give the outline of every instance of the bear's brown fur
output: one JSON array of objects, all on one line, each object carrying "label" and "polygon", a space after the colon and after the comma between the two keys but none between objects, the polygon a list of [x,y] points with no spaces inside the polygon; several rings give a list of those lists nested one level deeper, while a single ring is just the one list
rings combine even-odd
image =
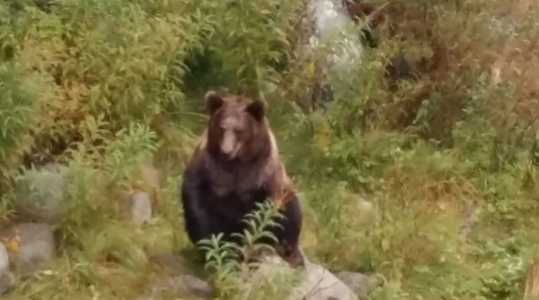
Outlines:
[{"label": "bear's brown fur", "polygon": [[223,97],[214,92],[208,92],[205,97],[208,112],[210,116],[208,125],[184,173],[181,193],[186,229],[190,239],[194,243],[208,238],[213,234],[224,233],[225,238],[231,240],[233,233],[243,233],[245,225],[242,221],[245,215],[256,208],[255,204],[268,200],[279,201],[281,205],[280,211],[286,218],[274,220],[283,227],[271,229],[278,241],[277,248],[279,254],[293,265],[302,264],[298,246],[302,217],[299,201],[294,192],[284,167],[280,159],[276,141],[265,115],[266,108],[261,101],[253,101],[246,97],[235,95]]}]

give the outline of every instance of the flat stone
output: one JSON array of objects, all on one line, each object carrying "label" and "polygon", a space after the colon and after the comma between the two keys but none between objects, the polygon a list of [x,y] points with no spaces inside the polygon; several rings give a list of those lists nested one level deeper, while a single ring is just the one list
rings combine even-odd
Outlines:
[{"label": "flat stone", "polygon": [[130,194],[129,201],[128,199],[130,209],[131,219],[134,223],[139,225],[150,221],[152,217],[152,205],[150,197],[147,193],[140,191]]},{"label": "flat stone", "polygon": [[10,260],[11,264],[17,272],[24,273],[34,271],[42,264],[52,259],[55,254],[55,243],[53,233],[50,225],[42,223],[21,223],[13,226],[0,232],[0,238],[10,241],[10,244],[16,245],[14,249],[9,249],[12,254]]}]

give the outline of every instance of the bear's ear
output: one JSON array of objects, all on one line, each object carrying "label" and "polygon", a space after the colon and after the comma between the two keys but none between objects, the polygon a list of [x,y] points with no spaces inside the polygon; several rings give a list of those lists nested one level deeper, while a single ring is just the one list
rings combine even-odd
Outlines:
[{"label": "bear's ear", "polygon": [[213,91],[208,91],[205,95],[204,99],[205,99],[206,104],[209,115],[213,115],[217,109],[218,109],[222,106],[224,102],[223,99],[217,92]]},{"label": "bear's ear", "polygon": [[255,100],[247,106],[246,111],[258,121],[263,121],[261,120],[265,117],[265,113],[266,109],[265,105],[262,101],[258,100]]}]

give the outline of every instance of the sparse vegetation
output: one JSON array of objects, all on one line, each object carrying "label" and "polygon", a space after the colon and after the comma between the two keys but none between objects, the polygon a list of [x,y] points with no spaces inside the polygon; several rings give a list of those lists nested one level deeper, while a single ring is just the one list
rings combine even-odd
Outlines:
[{"label": "sparse vegetation", "polygon": [[[59,237],[57,257],[32,274],[21,275],[4,299],[133,299],[142,294],[146,283],[162,274],[149,260],[150,254],[161,251],[183,252],[193,248],[184,233],[177,192],[183,166],[205,121],[202,96],[209,88],[222,87],[268,101],[270,117],[284,160],[298,187],[305,217],[301,243],[308,256],[331,270],[347,270],[377,273],[386,282],[371,295],[371,299],[522,299],[524,294],[533,294],[539,280],[532,261],[539,235],[539,140],[538,65],[539,17],[536,3],[528,0],[393,1],[386,9],[387,22],[377,27],[378,47],[365,49],[362,59],[350,75],[340,77],[333,83],[334,99],[324,112],[305,105],[314,80],[315,60],[324,53],[303,54],[300,50],[308,36],[301,24],[306,0],[241,0],[235,1],[179,0],[63,0],[43,10],[30,1],[0,1],[0,228],[17,220],[18,182],[32,175],[32,167],[56,161],[67,166],[62,219],[54,228]],[[243,287],[242,279],[248,277],[244,266],[222,262],[223,255],[234,255],[237,246],[225,245],[213,249],[206,276],[215,280],[222,299],[239,299],[247,291],[252,299],[283,299],[294,281],[283,275],[254,287]],[[151,190],[140,180],[139,166],[150,160],[160,172],[159,188],[154,190],[153,222],[135,227],[122,218],[122,200],[130,190]],[[383,73],[388,60],[401,49],[418,77],[392,85]],[[472,208],[479,208],[479,221],[468,236],[461,234]],[[263,232],[255,230],[248,243]]]}]

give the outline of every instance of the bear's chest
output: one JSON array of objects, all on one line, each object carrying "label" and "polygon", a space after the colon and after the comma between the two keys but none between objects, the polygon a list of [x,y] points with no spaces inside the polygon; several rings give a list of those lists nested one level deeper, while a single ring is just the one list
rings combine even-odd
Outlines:
[{"label": "bear's chest", "polygon": [[241,201],[250,201],[253,196],[260,190],[265,188],[268,177],[272,175],[265,164],[234,168],[227,170],[214,163],[210,163],[209,167],[208,186],[213,194],[218,197],[225,197],[235,195],[236,198]]},{"label": "bear's chest", "polygon": [[256,207],[256,203],[260,203],[268,199],[268,194],[264,188],[259,185],[251,184],[246,184],[245,181],[234,180],[234,177],[228,177],[227,180],[216,180],[212,182],[206,187],[208,193],[205,199],[205,207],[213,212],[215,215],[234,223],[239,222],[244,218],[246,214],[250,212]]},{"label": "bear's chest", "polygon": [[206,208],[212,211],[215,215],[235,223],[240,221],[244,218],[246,214],[251,212],[256,208],[256,204],[264,201],[268,199],[267,193],[264,190],[260,189],[257,191],[252,191],[247,194],[240,195],[234,192],[219,197],[214,195],[206,199]]},{"label": "bear's chest", "polygon": [[222,172],[221,174],[215,173],[210,178],[210,183],[209,185],[213,193],[218,197],[234,196],[243,202],[243,201],[247,201],[264,186],[264,178],[260,173],[253,170],[241,170],[236,172]]}]

